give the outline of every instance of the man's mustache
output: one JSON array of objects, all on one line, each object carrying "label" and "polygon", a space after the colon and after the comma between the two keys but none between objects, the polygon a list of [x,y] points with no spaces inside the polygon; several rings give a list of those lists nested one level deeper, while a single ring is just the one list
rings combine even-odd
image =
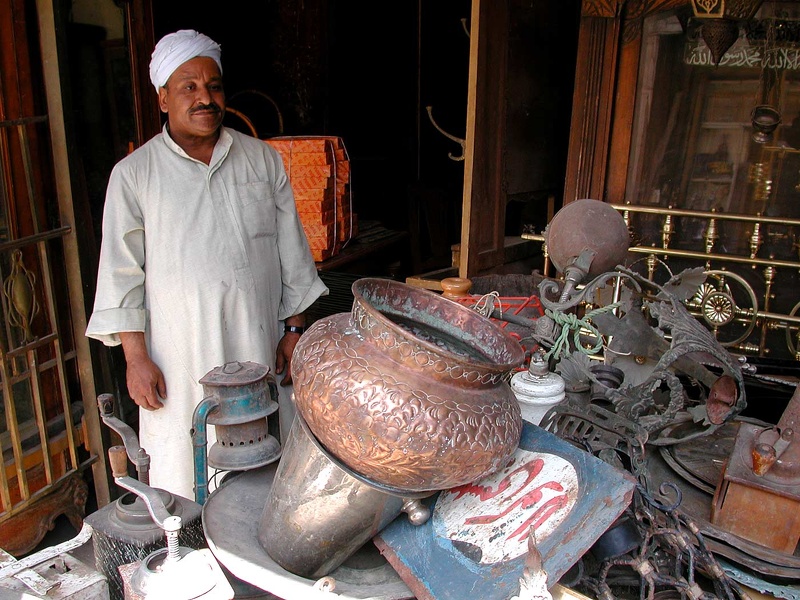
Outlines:
[{"label": "man's mustache", "polygon": [[213,102],[205,105],[199,105],[190,109],[190,113],[201,112],[206,111],[221,112],[220,108],[217,104]]}]

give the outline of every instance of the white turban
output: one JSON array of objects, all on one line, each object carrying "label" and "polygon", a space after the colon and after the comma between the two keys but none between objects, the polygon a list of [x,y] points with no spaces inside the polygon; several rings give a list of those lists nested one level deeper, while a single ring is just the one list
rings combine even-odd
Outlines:
[{"label": "white turban", "polygon": [[157,44],[152,54],[149,70],[151,82],[157,90],[165,85],[173,72],[184,63],[194,58],[202,56],[211,58],[217,63],[221,75],[222,71],[221,58],[221,47],[209,37],[194,30],[180,30],[163,37]]}]

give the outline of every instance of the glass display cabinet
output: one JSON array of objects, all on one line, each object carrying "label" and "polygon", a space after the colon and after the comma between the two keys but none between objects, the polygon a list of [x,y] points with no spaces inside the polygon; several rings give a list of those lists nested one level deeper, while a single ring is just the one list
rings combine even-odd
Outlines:
[{"label": "glass display cabinet", "polygon": [[[689,266],[705,266],[709,277],[689,306],[731,351],[764,357],[798,358],[800,241],[800,5],[794,2],[728,2],[726,14],[702,14],[692,1],[626,2],[622,11],[612,11],[608,3],[584,0],[579,44],[586,52],[578,67],[565,202],[589,196],[614,204],[627,220],[634,238],[634,259],[649,276],[661,280]],[[723,2],[702,2],[708,10]]]}]

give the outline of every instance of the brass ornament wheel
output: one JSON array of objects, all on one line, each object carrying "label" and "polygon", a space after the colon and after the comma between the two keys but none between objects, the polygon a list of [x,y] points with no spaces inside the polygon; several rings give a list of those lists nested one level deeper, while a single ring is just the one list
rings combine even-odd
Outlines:
[{"label": "brass ornament wheel", "polygon": [[720,327],[728,324],[732,322],[736,316],[735,312],[736,306],[731,296],[725,292],[714,291],[707,295],[702,305],[703,311],[703,316],[707,323],[715,327]]},{"label": "brass ornament wheel", "polygon": [[[790,323],[785,327],[786,342],[792,356],[797,358],[798,350],[798,346],[795,342],[798,334],[798,326],[793,327]],[[796,303],[788,315],[788,316],[793,317],[797,315],[798,311],[800,311],[800,302]]]},{"label": "brass ornament wheel", "polygon": [[694,308],[711,329],[722,346],[727,347],[738,345],[748,339],[757,324],[758,310],[758,301],[754,290],[746,280],[733,272],[722,270],[711,270],[705,272],[707,279],[688,302],[690,308]]}]

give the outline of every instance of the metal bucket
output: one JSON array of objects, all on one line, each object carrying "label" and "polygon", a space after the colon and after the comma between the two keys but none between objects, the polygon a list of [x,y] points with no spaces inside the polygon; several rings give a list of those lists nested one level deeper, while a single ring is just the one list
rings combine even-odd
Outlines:
[{"label": "metal bucket", "polygon": [[407,504],[403,497],[389,493],[352,472],[325,451],[310,431],[301,416],[297,414],[284,447],[283,452],[258,525],[258,538],[262,547],[275,562],[291,573],[314,579],[322,577],[331,572],[398,516]]}]

